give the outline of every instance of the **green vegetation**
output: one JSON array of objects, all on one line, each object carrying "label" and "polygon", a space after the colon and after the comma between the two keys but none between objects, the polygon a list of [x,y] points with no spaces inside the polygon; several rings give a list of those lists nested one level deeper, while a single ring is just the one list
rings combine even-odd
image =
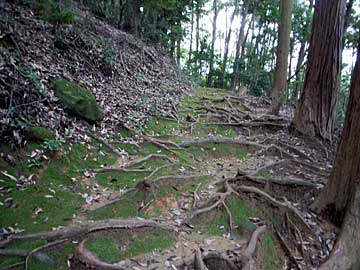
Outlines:
[{"label": "green vegetation", "polygon": [[40,141],[51,140],[55,138],[55,134],[51,129],[43,127],[31,127],[28,132],[29,134],[29,138],[36,141]]},{"label": "green vegetation", "polygon": [[146,125],[145,132],[146,134],[155,135],[155,134],[162,135],[170,135],[180,131],[184,129],[184,126],[178,122],[164,119],[158,119],[154,117],[148,121]]},{"label": "green vegetation", "polygon": [[74,22],[75,18],[74,13],[71,8],[71,1],[67,0],[63,1],[49,0],[38,0],[40,1],[36,1],[35,7],[39,12],[40,17],[45,20],[51,23],[56,24],[70,24]]},{"label": "green vegetation", "polygon": [[272,236],[269,234],[267,234],[261,239],[259,249],[259,255],[258,255],[260,262],[264,267],[263,269],[266,270],[278,270],[282,269],[282,267],[280,259],[277,250],[277,244],[274,240]]},{"label": "green vegetation", "polygon": [[63,79],[58,79],[54,81],[54,90],[55,94],[59,99],[61,104],[75,114],[91,122],[95,122],[99,121],[103,119],[103,114],[99,106],[96,101],[95,97],[91,91],[73,82],[68,81]]},{"label": "green vegetation", "polygon": [[[249,217],[258,216],[260,215],[257,212],[251,209],[241,200],[234,196],[230,196],[232,197],[227,198],[226,203],[232,215],[234,225],[239,226],[240,231],[234,231],[233,234],[240,234],[244,232],[250,232],[256,228],[256,226],[248,220]],[[229,217],[225,209],[220,212],[216,212],[211,221],[207,220],[205,224],[200,224],[199,226],[202,231],[210,235],[222,235],[226,233],[230,230],[229,225]]]},{"label": "green vegetation", "polygon": [[175,244],[176,239],[166,231],[157,230],[153,232],[143,233],[137,234],[133,233],[120,243],[121,247],[111,239],[107,238],[97,238],[89,239],[86,243],[86,247],[94,254],[100,259],[106,262],[110,263],[114,263],[118,262],[127,258],[131,258],[136,256],[154,251],[158,251],[163,250],[170,247]]},{"label": "green vegetation", "polygon": [[241,160],[242,160],[246,158],[246,151],[242,148],[238,146],[234,147],[233,145],[225,144],[216,144],[213,143],[202,146],[193,146],[188,148],[188,151],[194,155],[194,156],[199,157],[209,158],[210,157],[217,158],[231,156],[235,157]]},{"label": "green vegetation", "polygon": [[[0,212],[0,227],[14,226],[27,232],[35,232],[48,230],[54,227],[70,223],[74,214],[84,201],[79,194],[83,189],[78,181],[79,177],[83,177],[81,170],[91,168],[96,168],[103,164],[112,164],[115,160],[113,155],[109,154],[104,156],[98,155],[97,151],[101,150],[100,146],[96,144],[89,150],[82,144],[71,145],[67,144],[62,147],[61,152],[56,152],[49,161],[42,162],[40,168],[29,168],[29,163],[21,156],[15,167],[13,167],[0,160],[0,170],[6,171],[17,178],[23,175],[28,177],[32,174],[35,174],[34,178],[37,182],[23,189],[17,189],[14,181],[4,176],[2,185],[12,189],[12,192],[2,199],[2,203],[8,198],[12,197],[13,203],[8,207],[0,206],[3,208]],[[30,144],[26,149],[27,154],[33,149],[42,148],[37,144]],[[102,149],[106,153],[107,149]]]}]

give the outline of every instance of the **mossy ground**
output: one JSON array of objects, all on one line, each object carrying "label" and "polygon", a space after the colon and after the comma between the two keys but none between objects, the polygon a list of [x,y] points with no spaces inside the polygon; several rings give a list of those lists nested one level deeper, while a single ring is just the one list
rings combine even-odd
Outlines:
[{"label": "mossy ground", "polygon": [[174,245],[176,241],[175,237],[171,235],[167,232],[162,230],[154,230],[156,231],[151,231],[144,234],[129,233],[120,243],[115,242],[113,238],[100,238],[95,238],[87,240],[86,247],[96,255],[100,259],[106,262],[111,263],[115,263],[125,259],[134,257],[142,254],[149,253],[153,251],[160,251],[164,249],[168,248]]},{"label": "mossy ground", "polygon": [[[235,196],[231,196],[226,199],[226,204],[230,211],[232,215],[233,221],[233,225],[238,227],[238,229],[233,231],[232,235],[236,237],[241,237],[242,233],[248,234],[253,231],[257,227],[249,221],[249,217],[258,216],[260,214],[253,210],[246,204],[241,200]],[[220,211],[216,210],[210,215],[206,217],[207,222],[202,224],[203,217],[199,217],[199,224],[197,224],[197,228],[203,233],[210,235],[221,236],[230,232],[229,220],[229,216],[224,208]],[[212,220],[209,222],[209,218]]]},{"label": "mossy ground", "polygon": [[276,242],[271,234],[267,233],[262,238],[259,245],[258,254],[258,263],[262,270],[278,270],[283,269],[282,266],[280,258],[278,252],[279,244]]},{"label": "mossy ground", "polygon": [[[29,167],[29,154],[36,149],[43,149],[43,145],[36,143],[27,144],[26,148],[17,152],[16,165],[12,166],[0,159],[0,171],[6,171],[18,178],[22,175],[29,176],[33,174],[37,183],[22,190],[16,189],[16,183],[2,174],[0,186],[12,188],[12,192],[0,198],[0,202],[12,196],[16,208],[6,208],[0,205],[0,227],[10,226],[25,230],[25,233],[51,230],[52,228],[69,224],[77,211],[85,201],[80,195],[87,192],[81,182],[85,178],[83,170],[116,164],[117,157],[104,146],[94,141],[90,144],[63,144],[56,151],[44,150],[49,160],[42,161],[39,167]],[[185,150],[175,148],[176,155],[147,142],[139,145],[129,143],[113,142],[114,146],[125,151],[134,159],[153,153],[166,155],[173,161],[154,159],[135,165],[132,169],[152,169],[169,164],[152,176],[150,180],[167,175],[179,175],[180,171],[192,172],[201,158],[207,160],[230,157],[242,160],[246,158],[246,151],[240,147],[224,144],[211,144],[198,147],[191,147]],[[202,177],[197,180],[174,185],[160,185],[153,194],[149,194],[141,190],[125,194],[120,201],[87,213],[88,220],[100,220],[109,218],[158,217],[164,210],[164,199],[169,198],[176,201],[184,198],[184,194],[192,195],[199,183],[204,187],[211,178]],[[158,232],[141,235],[131,234],[122,247],[109,238],[94,238],[88,240],[87,245],[98,257],[108,262],[114,262],[152,251],[167,248],[175,243],[175,239],[167,233]],[[147,135],[155,135],[160,139],[167,140],[179,143],[190,137],[196,138],[211,135],[231,137],[237,136],[236,129],[198,124],[193,130],[193,134],[189,134],[190,126],[173,121],[155,118],[151,118],[144,129]],[[137,173],[113,173],[98,173],[95,180],[100,186],[116,190],[134,187],[151,172]],[[260,216],[237,197],[229,197],[226,203],[232,213],[235,225],[241,228],[232,233],[234,237],[242,237],[242,233],[249,233],[254,229],[254,225],[248,221],[249,216]],[[195,114],[203,97],[214,98],[223,97],[227,92],[204,88],[200,88],[193,97],[185,97],[179,106],[179,115]],[[204,234],[221,236],[229,232],[229,220],[226,211],[216,211],[210,222],[207,217],[206,222],[197,224],[197,228]],[[271,236],[267,236],[259,249],[264,255],[264,263],[268,269],[277,269],[278,255]],[[74,244],[65,244],[60,248],[49,251],[49,255],[59,263],[56,269],[66,269],[66,255],[74,252]],[[44,244],[44,241],[20,243],[9,247],[32,249]],[[0,258],[0,267],[21,261],[21,258]],[[51,267],[32,260],[30,269],[52,269]],[[119,138],[132,138],[133,132],[123,129],[118,132]],[[7,146],[1,146],[1,152],[11,152]],[[141,207],[150,203],[146,211]],[[35,214],[39,208],[43,210]]]}]

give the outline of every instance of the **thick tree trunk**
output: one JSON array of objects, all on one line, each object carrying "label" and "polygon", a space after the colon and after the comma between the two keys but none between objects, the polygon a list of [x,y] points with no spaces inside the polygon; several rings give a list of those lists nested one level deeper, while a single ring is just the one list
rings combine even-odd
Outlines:
[{"label": "thick tree trunk", "polygon": [[213,83],[213,79],[214,59],[214,53],[216,37],[217,25],[217,19],[219,11],[218,2],[218,0],[214,0],[213,3],[213,10],[214,14],[212,24],[212,39],[210,53],[209,66],[209,70],[207,80],[207,86],[210,87],[211,87]]},{"label": "thick tree trunk", "polygon": [[280,13],[281,17],[279,27],[279,38],[277,50],[276,54],[277,58],[276,62],[275,73],[273,84],[270,94],[270,98],[272,99],[272,103],[271,110],[273,114],[278,114],[281,106],[281,102],[282,96],[286,88],[287,84],[287,67],[289,50],[290,42],[291,24],[292,4],[292,0],[280,0]]},{"label": "thick tree trunk", "polygon": [[345,0],[319,0],[315,2],[315,12],[313,21],[307,68],[305,78],[304,86],[299,103],[295,112],[295,116],[293,122],[293,126],[299,131],[310,136],[317,136],[326,139],[331,140],[336,121],[336,113],[337,97],[340,79],[341,49],[345,8]]},{"label": "thick tree trunk", "polygon": [[140,5],[140,0],[133,0],[129,1],[126,1],[126,5],[125,7],[123,29],[124,31],[132,34],[138,36],[139,25],[140,17],[140,9],[141,3]]},{"label": "thick tree trunk", "polygon": [[340,144],[338,148],[333,170],[328,183],[318,198],[314,205],[315,210],[320,211],[325,209],[332,212],[332,220],[339,224],[342,223],[342,230],[333,252],[329,260],[319,269],[324,270],[351,270],[360,269],[360,142],[359,138],[360,130],[360,45],[358,51],[357,61],[353,72],[349,100],[344,127]]},{"label": "thick tree trunk", "polygon": [[226,36],[225,42],[225,46],[223,60],[221,68],[220,87],[224,88],[225,82],[224,84],[226,69],[227,64],[229,47],[232,31],[232,25],[235,17],[238,12],[238,1],[235,1],[235,5],[234,10],[231,16],[230,22],[229,29]]},{"label": "thick tree trunk", "polygon": [[236,49],[235,58],[233,66],[233,72],[231,78],[231,83],[230,90],[235,91],[236,86],[239,80],[240,70],[240,55],[241,49],[243,46],[245,38],[244,39],[244,34],[246,23],[246,17],[247,17],[249,1],[246,1],[244,4],[243,11],[241,15],[241,24],[236,45]]}]

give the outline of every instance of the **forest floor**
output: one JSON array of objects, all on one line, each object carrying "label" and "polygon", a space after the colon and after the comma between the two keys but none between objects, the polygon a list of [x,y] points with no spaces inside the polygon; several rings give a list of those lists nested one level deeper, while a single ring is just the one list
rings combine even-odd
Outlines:
[{"label": "forest floor", "polygon": [[[54,146],[28,142],[26,148],[14,154],[4,145],[1,150],[0,171],[0,224],[2,241],[0,241],[0,269],[166,269],[316,269],[327,257],[332,249],[337,233],[337,229],[309,210],[309,206],[324,185],[331,169],[333,154],[332,148],[316,140],[298,136],[289,131],[290,117],[268,115],[269,102],[265,99],[246,96],[238,97],[231,93],[217,89],[200,88],[191,96],[184,97],[173,112],[174,119],[150,118],[143,130],[117,129],[116,136],[106,140],[99,134],[87,133],[69,142]],[[47,158],[40,165],[33,158],[39,151]]]}]

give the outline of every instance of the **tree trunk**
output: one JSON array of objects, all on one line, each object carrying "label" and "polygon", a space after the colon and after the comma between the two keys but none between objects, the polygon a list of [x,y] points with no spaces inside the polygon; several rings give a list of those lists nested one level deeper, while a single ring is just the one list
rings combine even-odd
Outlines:
[{"label": "tree trunk", "polygon": [[140,0],[133,0],[129,1],[126,1],[124,16],[123,30],[136,36],[138,36],[138,32],[140,17],[140,9],[141,3],[140,5]]},{"label": "tree trunk", "polygon": [[[240,66],[240,53],[244,43],[244,34],[246,23],[246,17],[247,17],[249,1],[246,1],[244,4],[243,11],[241,15],[241,24],[236,45],[236,49],[235,58],[233,66],[233,72],[231,78],[231,84],[230,89],[235,92],[236,86],[239,80]],[[249,28],[250,30],[250,26],[249,24]]]},{"label": "tree trunk", "polygon": [[359,42],[357,59],[352,78],[349,101],[344,126],[341,141],[338,148],[333,170],[328,183],[314,204],[314,209],[318,211],[325,210],[331,211],[333,221],[338,224],[342,224],[342,230],[332,253],[328,261],[320,267],[321,270],[351,270],[360,269],[360,143],[359,139],[360,129],[360,42]]},{"label": "tree trunk", "polygon": [[279,27],[279,38],[277,50],[276,54],[277,58],[276,62],[275,73],[273,84],[270,94],[270,98],[272,99],[272,103],[271,110],[273,114],[278,114],[281,106],[281,102],[282,96],[286,88],[287,82],[287,67],[289,50],[290,42],[291,24],[292,4],[292,0],[280,0],[280,15],[281,17]]},{"label": "tree trunk", "polygon": [[315,2],[315,12],[313,21],[311,38],[308,57],[308,61],[304,85],[300,100],[295,112],[295,116],[293,122],[293,126],[299,131],[310,136],[317,136],[326,139],[331,140],[336,121],[336,112],[337,98],[340,80],[341,56],[341,51],[345,6],[345,0],[319,0]]},{"label": "tree trunk", "polygon": [[306,42],[304,41],[302,41],[300,47],[297,64],[296,66],[295,75],[295,82],[294,89],[292,93],[292,101],[295,103],[298,99],[299,92],[301,85],[301,79],[300,77],[301,73],[301,69],[303,61],[304,61],[305,55]]},{"label": "tree trunk", "polygon": [[236,0],[234,10],[231,16],[230,22],[229,29],[226,36],[225,42],[225,46],[223,60],[221,68],[220,86],[223,88],[224,88],[224,81],[226,70],[227,63],[228,57],[229,46],[232,32],[232,27],[233,21],[235,17],[238,12],[238,0]]},{"label": "tree trunk", "polygon": [[[199,52],[200,38],[200,19],[201,13],[199,0],[197,0],[196,5],[196,45],[195,52],[197,53]],[[198,58],[196,58],[196,62],[195,64],[198,69],[199,63]],[[199,72],[201,70],[200,68]]]},{"label": "tree trunk", "polygon": [[191,0],[190,6],[191,12],[191,22],[190,39],[189,49],[188,60],[188,69],[190,70],[191,65],[192,53],[193,37],[194,21],[194,15],[193,4],[193,0]]},{"label": "tree trunk", "polygon": [[209,69],[207,81],[207,86],[210,87],[211,87],[213,83],[213,79],[214,59],[214,52],[216,37],[216,32],[217,30],[216,23],[219,11],[218,4],[218,0],[214,0],[213,3],[213,8],[214,14],[212,24],[212,39],[210,53],[209,65]]}]

